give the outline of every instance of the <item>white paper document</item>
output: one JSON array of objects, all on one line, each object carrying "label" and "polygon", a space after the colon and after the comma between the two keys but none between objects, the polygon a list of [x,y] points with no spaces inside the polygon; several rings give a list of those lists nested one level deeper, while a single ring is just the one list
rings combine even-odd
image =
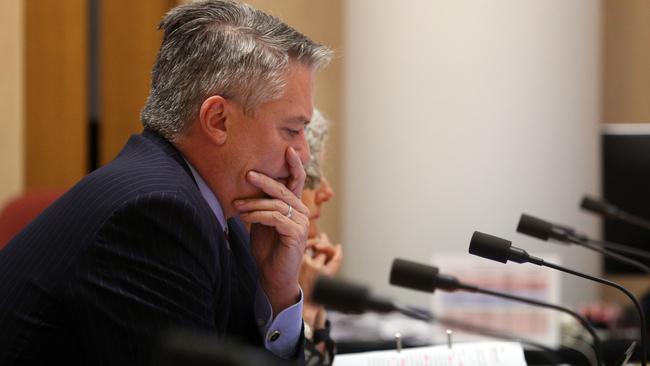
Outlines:
[{"label": "white paper document", "polygon": [[400,352],[393,350],[337,355],[334,360],[333,366],[498,366],[526,366],[523,349],[519,343],[509,342],[473,342],[454,344],[450,349],[446,345],[405,349]]}]

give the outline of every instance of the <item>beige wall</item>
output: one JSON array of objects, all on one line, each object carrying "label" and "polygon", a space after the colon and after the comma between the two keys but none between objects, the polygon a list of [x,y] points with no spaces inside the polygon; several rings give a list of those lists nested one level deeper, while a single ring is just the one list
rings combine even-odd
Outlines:
[{"label": "beige wall", "polygon": [[23,89],[22,85],[23,77],[23,8],[21,0],[2,0],[0,4],[0,48],[4,54],[0,61],[0,112],[2,116],[0,122],[0,207],[8,197],[18,193],[23,188],[23,112],[22,108],[23,102]]},{"label": "beige wall", "polygon": [[[536,1],[502,0],[409,1],[379,0],[351,0],[345,2],[344,75],[344,136],[342,234],[345,251],[342,274],[372,286],[374,290],[409,303],[427,304],[431,296],[388,286],[388,271],[395,256],[427,262],[433,260],[445,273],[454,274],[455,268],[446,268],[439,256],[447,253],[456,254],[469,264],[483,265],[485,261],[466,254],[474,229],[501,236],[543,258],[545,253],[558,253],[564,265],[589,273],[599,273],[599,257],[575,247],[551,245],[514,233],[519,215],[524,212],[552,221],[568,223],[592,235],[597,229],[597,220],[576,210],[580,196],[588,192],[599,192],[600,48],[600,1],[588,0],[552,0]],[[562,304],[575,304],[595,298],[598,287],[568,276],[562,279]]]}]

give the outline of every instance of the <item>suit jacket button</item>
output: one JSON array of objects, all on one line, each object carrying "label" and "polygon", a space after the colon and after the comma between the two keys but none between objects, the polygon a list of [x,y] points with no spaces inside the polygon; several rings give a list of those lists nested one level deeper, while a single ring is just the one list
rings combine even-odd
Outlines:
[{"label": "suit jacket button", "polygon": [[273,342],[280,338],[281,333],[280,332],[276,330],[277,331],[274,331],[269,335],[268,340],[271,342]]}]

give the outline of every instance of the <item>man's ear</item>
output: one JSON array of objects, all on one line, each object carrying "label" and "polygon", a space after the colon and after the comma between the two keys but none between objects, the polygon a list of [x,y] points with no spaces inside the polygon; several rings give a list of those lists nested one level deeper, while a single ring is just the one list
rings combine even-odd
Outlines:
[{"label": "man's ear", "polygon": [[227,126],[226,122],[228,118],[228,103],[222,96],[211,96],[204,101],[201,105],[199,113],[199,122],[202,133],[209,139],[218,145],[222,145],[227,140]]}]

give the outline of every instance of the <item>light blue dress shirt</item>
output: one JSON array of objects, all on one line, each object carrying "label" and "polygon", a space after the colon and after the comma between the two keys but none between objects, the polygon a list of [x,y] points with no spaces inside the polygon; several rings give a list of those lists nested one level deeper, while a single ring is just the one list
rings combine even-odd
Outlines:
[{"label": "light blue dress shirt", "polygon": [[[302,327],[302,317],[303,297],[302,288],[300,291],[300,297],[298,302],[280,312],[274,319],[271,304],[260,283],[258,281],[255,300],[254,313],[261,334],[264,340],[265,348],[277,356],[283,358],[289,358],[294,354],[299,340]],[[214,213],[222,228],[227,231],[227,223],[221,206],[214,194],[207,184],[187,160],[186,160],[202,195]]]}]

